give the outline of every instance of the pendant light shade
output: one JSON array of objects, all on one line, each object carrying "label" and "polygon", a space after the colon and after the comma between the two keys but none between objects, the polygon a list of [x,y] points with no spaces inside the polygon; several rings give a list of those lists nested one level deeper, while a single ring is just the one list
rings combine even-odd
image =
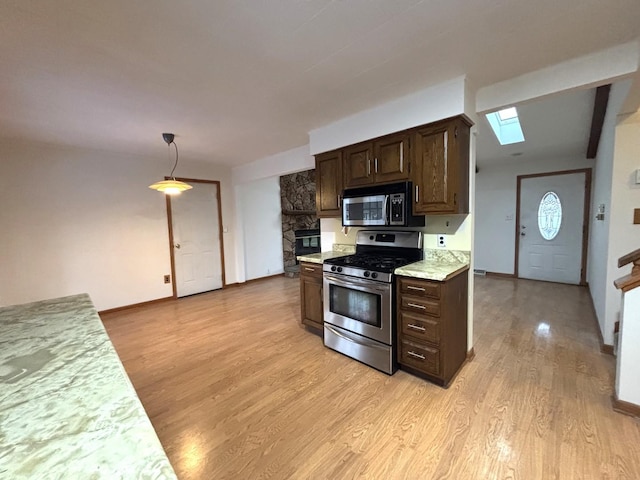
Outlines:
[{"label": "pendant light shade", "polygon": [[184,182],[175,179],[166,180],[157,182],[149,186],[149,188],[165,193],[165,194],[174,195],[193,188],[192,186]]},{"label": "pendant light shade", "polygon": [[170,179],[157,182],[149,186],[149,188],[159,191],[168,195],[175,195],[194,187],[184,182],[175,179],[173,175],[178,163],[178,150],[174,140],[175,135],[172,133],[163,133],[162,136],[170,150],[170,144],[174,145],[176,157],[174,165],[170,175]]}]

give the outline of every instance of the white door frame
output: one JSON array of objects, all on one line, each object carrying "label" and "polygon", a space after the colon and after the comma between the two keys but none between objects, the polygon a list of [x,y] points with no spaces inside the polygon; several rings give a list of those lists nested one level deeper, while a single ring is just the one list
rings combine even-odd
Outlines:
[{"label": "white door frame", "polygon": [[581,173],[585,173],[584,213],[583,218],[581,268],[579,285],[586,286],[586,280],[589,229],[591,189],[592,169],[590,168],[578,169],[522,175],[517,176],[516,220],[515,231],[515,247],[514,276],[519,279],[519,254],[520,230],[521,183],[523,179],[538,177]]},{"label": "white door frame", "polygon": [[[223,235],[223,231],[221,205],[221,190],[219,181],[211,180],[206,180],[186,178],[180,178],[176,177],[176,180],[182,181],[188,183],[216,184],[217,188],[217,208],[219,238],[221,265],[222,285],[223,290],[226,286]],[[177,299],[176,270],[175,264],[173,226],[171,202],[171,195],[166,195],[166,199],[169,239],[169,244],[171,267],[173,299]],[[165,180],[169,180],[174,177],[165,177]],[[182,194],[188,195],[188,191]]]}]

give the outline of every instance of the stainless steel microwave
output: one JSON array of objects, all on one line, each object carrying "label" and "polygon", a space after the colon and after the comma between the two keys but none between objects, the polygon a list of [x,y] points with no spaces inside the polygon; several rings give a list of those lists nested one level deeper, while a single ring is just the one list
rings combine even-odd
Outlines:
[{"label": "stainless steel microwave", "polygon": [[412,211],[412,182],[401,182],[392,184],[346,189],[343,194],[342,213],[342,226],[425,226],[425,216],[413,216]]}]

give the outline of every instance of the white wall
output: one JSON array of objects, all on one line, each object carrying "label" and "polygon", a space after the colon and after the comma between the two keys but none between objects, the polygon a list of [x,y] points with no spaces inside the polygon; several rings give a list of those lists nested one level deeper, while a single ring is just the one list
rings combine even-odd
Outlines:
[{"label": "white wall", "polygon": [[[171,284],[163,284],[163,275],[170,273],[170,258],[165,196],[146,187],[167,174],[166,148],[159,147],[158,157],[144,157],[108,152],[3,140],[1,153],[2,175],[0,179],[0,226],[0,305],[15,304],[83,292],[89,293],[97,309],[102,310],[172,296]],[[221,181],[221,201],[225,228],[224,241],[227,283],[235,283],[234,203],[230,187],[230,170],[208,164],[192,162],[183,157],[176,173],[184,177]]]},{"label": "white wall", "polygon": [[470,102],[465,103],[465,95],[469,90],[463,75],[449,81],[380,105],[371,109],[360,112],[309,132],[310,142],[310,151],[313,155],[381,136],[465,113]]},{"label": "white wall", "polygon": [[[605,344],[611,345],[613,341],[613,326],[617,318],[620,306],[619,294],[613,286],[613,280],[618,276],[610,265],[614,260],[611,252],[610,243],[618,234],[619,225],[613,223],[615,205],[612,202],[612,192],[622,186],[614,178],[614,162],[614,153],[617,149],[616,132],[616,127],[618,120],[617,114],[627,94],[629,87],[629,82],[623,82],[612,85],[610,96],[595,164],[595,171],[592,198],[592,210],[590,234],[588,270],[588,282],[598,320]],[[595,214],[599,204],[605,204],[605,221],[595,221]],[[624,209],[624,205],[619,206]]]},{"label": "white wall", "polygon": [[279,177],[270,177],[265,179],[246,183],[236,186],[237,211],[242,220],[242,245],[244,253],[244,279],[249,280],[284,272],[283,257],[281,206]]},{"label": "white wall", "polygon": [[[237,247],[234,262],[239,282],[264,276],[283,272],[281,224],[278,228],[278,236],[275,235],[275,227],[272,223],[276,210],[280,216],[281,204],[279,189],[279,176],[315,168],[315,159],[309,153],[309,146],[305,145],[232,168],[232,181],[234,186],[236,202],[243,206],[236,209],[236,224],[243,227],[237,231]],[[257,219],[258,223],[268,230],[263,233],[264,239],[263,248],[270,252],[270,258],[265,258],[255,252],[255,242],[247,236],[255,237],[259,230],[255,225],[256,213],[264,210],[267,214],[266,218]],[[275,251],[279,251],[279,271],[274,267],[277,260]],[[258,190],[253,196],[251,192],[254,187]],[[277,184],[278,188],[277,196],[273,187]]]},{"label": "white wall", "polygon": [[625,293],[622,307],[624,310],[621,320],[621,325],[616,373],[616,384],[615,386],[617,399],[626,402],[636,405],[640,405],[640,383],[638,380],[638,366],[640,363],[640,349],[637,348],[640,343],[640,287]]},{"label": "white wall", "polygon": [[570,158],[553,158],[530,160],[522,160],[522,156],[512,161],[480,166],[479,171],[475,176],[476,182],[475,238],[474,243],[475,268],[496,273],[514,274],[515,265],[515,226],[517,191],[517,176],[522,175],[593,167],[593,161],[578,157]]},{"label": "white wall", "polygon": [[613,285],[614,280],[629,273],[631,269],[630,264],[620,269],[617,265],[618,258],[640,248],[640,226],[632,223],[634,208],[640,208],[640,185],[636,185],[633,177],[636,169],[640,168],[640,112],[619,118],[615,134],[615,144],[613,160],[612,184],[608,250],[605,318],[603,324],[603,336],[606,343],[611,344],[613,340],[613,331],[615,322],[619,320],[621,304],[620,292]]},{"label": "white wall", "polygon": [[278,177],[297,172],[315,168],[315,161],[313,156],[309,152],[309,144],[282,152],[242,165],[232,168],[232,180],[234,185],[240,184],[270,177]]}]

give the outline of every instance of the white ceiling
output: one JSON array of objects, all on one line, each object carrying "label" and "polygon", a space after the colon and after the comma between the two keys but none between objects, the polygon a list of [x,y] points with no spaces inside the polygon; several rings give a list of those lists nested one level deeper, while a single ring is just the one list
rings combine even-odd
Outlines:
[{"label": "white ceiling", "polygon": [[165,148],[159,133],[174,131],[183,156],[236,165],[308,143],[307,132],[353,113],[464,74],[481,87],[575,57],[630,41],[640,36],[640,2],[636,0],[548,0],[509,2],[505,0],[332,0],[114,0],[104,1],[68,0],[46,1],[4,0],[0,3],[0,130],[2,136],[153,155]]},{"label": "white ceiling", "polygon": [[481,167],[489,164],[507,161],[518,162],[549,158],[566,158],[578,156],[586,156],[592,118],[595,93],[595,89],[579,90],[552,96],[534,102],[517,105],[518,114],[525,139],[525,142],[501,146],[493,133],[485,116],[479,114],[478,136],[476,147],[477,166]]}]

